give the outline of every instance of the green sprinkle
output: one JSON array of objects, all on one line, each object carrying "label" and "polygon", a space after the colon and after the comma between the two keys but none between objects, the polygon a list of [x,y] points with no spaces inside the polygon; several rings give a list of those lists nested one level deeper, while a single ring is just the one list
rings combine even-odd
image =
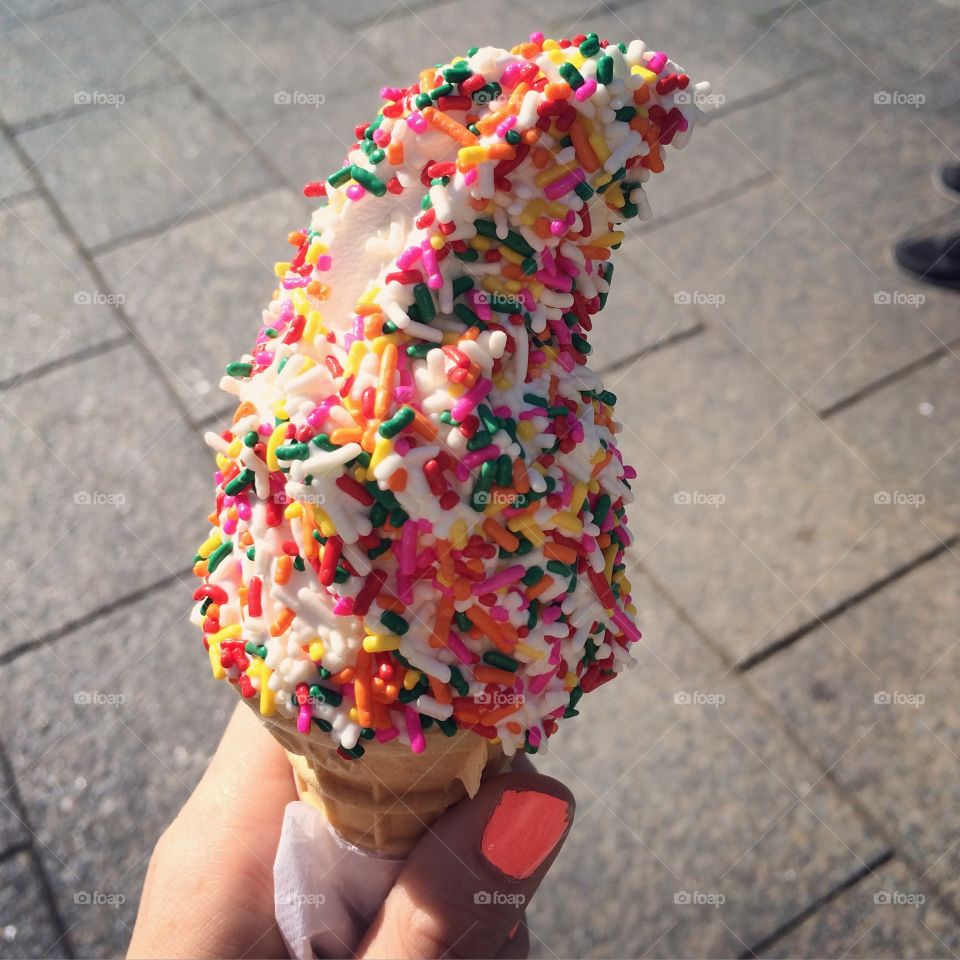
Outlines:
[{"label": "green sprinkle", "polygon": [[437,726],[444,735],[448,737],[454,736],[457,732],[457,725],[455,720],[452,717],[445,720],[437,720]]},{"label": "green sprinkle", "polygon": [[615,111],[615,115],[616,119],[621,122],[628,123],[636,116],[637,112],[636,108],[632,106],[625,106]]},{"label": "green sprinkle", "polygon": [[313,439],[313,443],[324,451],[331,452],[336,450],[339,448],[334,444],[333,444],[328,435],[324,433],[318,433]]},{"label": "green sprinkle", "polygon": [[585,201],[587,201],[593,196],[595,192],[586,181],[580,181],[574,189],[574,191],[579,198]]},{"label": "green sprinkle", "polygon": [[349,181],[353,176],[353,166],[348,165],[335,172],[327,180],[328,184],[333,187],[340,187]]},{"label": "green sprinkle", "polygon": [[406,349],[407,356],[416,359],[424,359],[431,350],[439,348],[439,344],[432,343],[410,344]]},{"label": "green sprinkle", "polygon": [[411,406],[404,406],[392,417],[381,424],[379,428],[379,435],[385,438],[390,439],[396,436],[404,429],[411,424],[415,417],[415,412]]},{"label": "green sprinkle", "polygon": [[469,632],[473,627],[473,623],[464,612],[456,612],[454,618],[458,628],[462,632]]},{"label": "green sprinkle", "polygon": [[350,169],[354,180],[374,195],[380,197],[384,196],[387,190],[386,184],[375,175],[369,171],[357,165],[353,165]]},{"label": "green sprinkle", "polygon": [[613,77],[613,69],[614,65],[612,57],[605,54],[599,58],[597,65],[597,71],[596,76],[598,83],[605,85],[611,84]]},{"label": "green sprinkle", "polygon": [[415,104],[418,110],[421,110],[430,105],[432,101],[430,95],[426,93],[420,93],[415,98]]},{"label": "green sprinkle", "polygon": [[472,278],[465,275],[461,275],[453,280],[452,287],[453,297],[456,298],[474,287],[474,282]]},{"label": "green sprinkle", "polygon": [[310,452],[309,447],[306,443],[295,443],[279,446],[275,451],[277,458],[281,460],[304,460],[308,458]]},{"label": "green sprinkle", "polygon": [[439,98],[451,95],[455,91],[451,83],[442,83],[428,92],[432,100],[438,100]]},{"label": "green sprinkle", "polygon": [[596,526],[601,526],[606,518],[611,506],[611,499],[608,494],[604,493],[598,497],[592,512],[593,522]]},{"label": "green sprinkle", "polygon": [[244,445],[248,447],[254,447],[259,440],[259,433],[256,431],[250,431],[244,436],[243,441]]},{"label": "green sprinkle", "polygon": [[559,70],[561,76],[569,85],[574,91],[585,84],[585,79],[576,67],[570,62],[565,62],[560,65]]},{"label": "green sprinkle", "polygon": [[245,468],[242,472],[226,484],[223,491],[230,496],[234,496],[255,482],[255,474],[253,470],[249,468]]},{"label": "green sprinkle", "polygon": [[227,375],[232,377],[239,378],[249,377],[252,372],[252,363],[240,361],[236,361],[229,364],[226,368]]},{"label": "green sprinkle", "polygon": [[519,666],[518,661],[496,650],[491,650],[484,653],[482,659],[488,664],[494,667],[511,672],[516,672]]},{"label": "green sprinkle", "polygon": [[450,671],[451,675],[450,680],[450,685],[457,691],[460,696],[466,696],[469,691],[469,685],[462,675],[458,667],[451,666]]},{"label": "green sprinkle", "polygon": [[380,619],[383,625],[394,634],[401,636],[407,633],[409,629],[409,625],[406,619],[395,612],[387,610],[382,613]]},{"label": "green sprinkle", "polygon": [[436,310],[432,293],[426,284],[420,283],[414,286],[414,295],[416,304],[421,314],[422,322],[427,323],[432,322],[436,315]]},{"label": "green sprinkle", "polygon": [[266,658],[267,650],[265,646],[256,644],[251,641],[245,643],[245,651],[248,655],[256,657],[262,660]]},{"label": "green sprinkle", "polygon": [[342,693],[319,685],[311,685],[309,688],[310,695],[316,700],[334,707],[339,706],[342,701]]},{"label": "green sprinkle", "polygon": [[572,572],[570,567],[567,565],[555,560],[551,560],[547,562],[546,567],[549,572],[557,574],[566,577],[570,576]]},{"label": "green sprinkle", "polygon": [[459,84],[473,75],[472,69],[464,62],[450,66],[443,70],[443,74],[444,80],[451,84]]},{"label": "green sprinkle", "polygon": [[544,577],[544,570],[539,566],[533,566],[529,568],[521,579],[524,584],[528,586],[532,586],[539,582]]},{"label": "green sprinkle", "polygon": [[214,550],[210,555],[207,562],[207,570],[208,574],[212,574],[220,564],[233,550],[233,541],[226,541]]}]

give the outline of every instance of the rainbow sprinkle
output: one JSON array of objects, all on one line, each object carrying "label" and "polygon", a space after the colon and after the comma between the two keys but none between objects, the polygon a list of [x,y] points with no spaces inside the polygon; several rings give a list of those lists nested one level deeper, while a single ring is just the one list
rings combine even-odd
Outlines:
[{"label": "rainbow sprinkle", "polygon": [[362,756],[364,743],[398,738],[416,752],[426,749],[431,726],[450,736],[463,727],[501,742],[506,753],[541,751],[562,718],[576,716],[578,700],[633,663],[628,647],[639,639],[623,558],[630,541],[625,516],[633,473],[616,447],[615,397],[587,366],[592,318],[605,304],[625,219],[650,216],[642,184],[663,167],[666,146],[683,146],[701,118],[688,77],[662,53],[582,35],[558,42],[536,34],[510,52],[488,47],[423,72],[412,86],[382,90],[383,104],[373,122],[359,125],[343,168],[304,189],[322,201],[308,228],[290,234],[293,257],[275,267],[279,284],[251,352],[228,366],[222,387],[239,401],[230,429],[206,435],[217,456],[217,496],[210,534],[197,550],[194,620],[201,628],[213,672],[259,702],[261,714],[285,716],[304,735],[317,728],[332,735],[345,759]]}]

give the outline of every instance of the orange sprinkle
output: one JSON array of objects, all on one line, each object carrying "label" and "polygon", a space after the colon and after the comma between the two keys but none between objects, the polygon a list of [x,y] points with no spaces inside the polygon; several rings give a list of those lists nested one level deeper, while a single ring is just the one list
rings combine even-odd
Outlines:
[{"label": "orange sprinkle", "polygon": [[634,91],[633,98],[635,104],[640,105],[648,101],[650,97],[650,89],[645,83]]},{"label": "orange sprinkle", "polygon": [[233,418],[234,423],[238,422],[239,420],[256,412],[256,407],[251,401],[244,401],[238,405]]},{"label": "orange sprinkle", "polygon": [[313,535],[313,531],[315,527],[313,510],[308,508],[302,511],[301,518],[301,522],[303,533],[303,546],[302,548],[305,559],[309,560],[317,557],[319,552],[319,544]]},{"label": "orange sprinkle", "polygon": [[359,427],[338,427],[331,432],[330,437],[331,443],[340,446],[353,442],[359,443],[363,437],[363,430]]},{"label": "orange sprinkle", "polygon": [[452,584],[453,593],[456,600],[467,600],[471,595],[471,583],[465,579],[461,578],[455,578]]},{"label": "orange sprinkle", "polygon": [[429,105],[422,110],[422,115],[426,121],[463,146],[472,146],[479,143],[478,137],[461,124],[458,123],[444,113]]},{"label": "orange sprinkle", "polygon": [[659,143],[655,143],[651,145],[650,152],[645,159],[645,164],[653,173],[658,173],[664,171],[664,166]]},{"label": "orange sprinkle", "polygon": [[274,574],[274,582],[280,585],[286,584],[290,579],[292,571],[292,558],[285,554],[277,558]]},{"label": "orange sprinkle", "polygon": [[505,686],[514,687],[517,678],[515,673],[484,665],[482,666],[474,666],[474,675],[477,680],[483,683],[493,683]]},{"label": "orange sprinkle", "polygon": [[564,81],[555,81],[557,82],[548,83],[544,89],[544,95],[549,100],[564,100],[569,98],[573,92],[569,84]]},{"label": "orange sprinkle", "polygon": [[495,160],[509,160],[514,158],[516,154],[516,148],[505,142],[491,144],[486,147],[487,151],[488,157]]},{"label": "orange sprinkle", "polygon": [[452,696],[448,685],[440,681],[432,675],[428,675],[430,685],[433,696],[439,703],[444,704],[452,703]]},{"label": "orange sprinkle", "polygon": [[488,518],[484,521],[483,528],[488,538],[496,543],[506,551],[513,553],[519,546],[519,539],[512,533],[498,523],[492,518]]},{"label": "orange sprinkle", "polygon": [[528,492],[530,487],[528,475],[523,461],[519,459],[515,459],[512,466],[513,476],[513,485],[517,492],[522,494]]},{"label": "orange sprinkle", "polygon": [[478,338],[480,331],[477,327],[469,327],[460,337],[460,341],[474,341]]},{"label": "orange sprinkle", "polygon": [[597,545],[602,549],[604,549],[610,545],[611,539],[609,533],[602,533],[597,539]]},{"label": "orange sprinkle", "polygon": [[213,511],[208,515],[207,519],[209,523],[213,526],[220,526],[219,516],[217,512]]},{"label": "orange sprinkle", "polygon": [[600,260],[608,260],[610,257],[610,248],[588,246],[584,245],[579,248],[584,256],[589,259]]},{"label": "orange sprinkle", "polygon": [[380,312],[380,307],[375,303],[356,303],[353,309],[356,314],[360,316],[368,316]]},{"label": "orange sprinkle", "polygon": [[367,426],[363,433],[361,443],[361,447],[367,452],[372,453],[374,449],[378,429],[381,421],[374,418]]},{"label": "orange sprinkle", "polygon": [[253,545],[253,539],[252,534],[248,531],[244,531],[241,535],[239,539],[240,544],[244,547],[248,547]]},{"label": "orange sprinkle", "polygon": [[465,705],[466,704],[459,704],[455,706],[454,715],[459,719],[465,723],[472,724],[479,722],[480,713],[478,708]]},{"label": "orange sprinkle", "polygon": [[281,613],[270,627],[269,633],[273,637],[280,636],[291,624],[295,616],[294,611],[290,608],[284,607]]},{"label": "orange sprinkle", "polygon": [[526,597],[528,601],[538,597],[553,585],[553,578],[546,574],[538,583],[533,586],[528,588],[526,592]]},{"label": "orange sprinkle", "polygon": [[388,415],[393,396],[393,382],[397,367],[398,353],[396,344],[391,342],[385,346],[381,359],[379,375],[379,384],[376,394],[374,409],[374,415],[379,419],[383,419]]},{"label": "orange sprinkle", "polygon": [[353,682],[355,675],[355,667],[346,667],[335,674],[331,674],[330,681],[335,684],[341,684]]},{"label": "orange sprinkle", "polygon": [[444,593],[438,605],[436,618],[429,642],[432,647],[438,648],[446,645],[454,610],[452,599]]},{"label": "orange sprinkle", "polygon": [[540,147],[534,147],[530,155],[535,166],[541,169],[545,167],[551,162],[552,156],[550,152],[546,148]]},{"label": "orange sprinkle", "polygon": [[393,165],[399,165],[403,163],[404,157],[404,150],[402,142],[393,140],[388,145],[386,151],[386,157],[389,163]]},{"label": "orange sprinkle", "polygon": [[548,541],[542,547],[543,552],[546,557],[567,564],[575,563],[577,559],[577,552],[571,547]]},{"label": "orange sprinkle", "polygon": [[507,728],[510,732],[518,735],[521,733],[522,729],[521,725],[515,721],[511,721],[506,724]]},{"label": "orange sprinkle", "polygon": [[200,560],[193,566],[193,574],[199,578],[205,578],[207,575],[207,564],[206,560]]},{"label": "orange sprinkle", "polygon": [[593,148],[589,142],[587,134],[577,118],[572,124],[569,130],[569,135],[573,144],[577,158],[583,167],[589,172],[594,172],[599,169],[600,163]]},{"label": "orange sprinkle", "polygon": [[508,704],[501,707],[483,711],[480,716],[480,722],[486,725],[495,726],[497,723],[516,712],[520,709],[521,704]]},{"label": "orange sprinkle", "polygon": [[298,247],[302,245],[306,238],[306,235],[300,230],[299,230],[288,233],[287,240],[288,244]]},{"label": "orange sprinkle", "polygon": [[389,610],[397,613],[401,613],[406,610],[406,606],[401,600],[386,593],[381,593],[377,595],[377,603],[385,610]]},{"label": "orange sprinkle", "polygon": [[406,469],[400,467],[391,474],[387,482],[388,488],[393,491],[404,491],[407,485],[408,477]]},{"label": "orange sprinkle", "polygon": [[412,430],[422,438],[429,441],[436,438],[438,431],[434,423],[427,418],[423,413],[415,409],[414,412],[414,419],[412,423]]},{"label": "orange sprinkle", "polygon": [[354,681],[354,693],[358,716],[358,722],[363,726],[370,727],[372,722],[372,716],[373,702],[371,694],[371,675],[372,655],[361,648],[356,653],[356,675]]},{"label": "orange sprinkle", "polygon": [[381,335],[383,326],[385,319],[383,313],[374,313],[364,319],[364,334],[366,338],[371,340]]},{"label": "orange sprinkle", "polygon": [[540,216],[536,219],[533,226],[536,233],[541,239],[546,239],[551,236],[550,221],[545,217]]}]

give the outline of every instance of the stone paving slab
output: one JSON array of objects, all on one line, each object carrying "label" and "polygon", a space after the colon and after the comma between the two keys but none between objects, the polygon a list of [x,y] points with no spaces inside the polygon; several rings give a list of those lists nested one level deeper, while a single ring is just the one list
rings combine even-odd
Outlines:
[{"label": "stone paving slab", "polygon": [[[148,45],[128,18],[108,3],[99,3],[47,17],[32,23],[5,24],[4,55],[0,62],[0,100],[4,119],[11,124],[97,102],[98,98],[122,95],[170,80],[170,75],[157,55]],[[90,42],[94,36],[110,42]]]},{"label": "stone paving slab", "polygon": [[[14,799],[11,795],[12,785],[2,768],[0,768],[0,854],[27,840],[29,835],[19,813],[14,804]],[[5,922],[0,920],[0,937]]]},{"label": "stone paving slab", "polygon": [[619,396],[617,409],[625,426],[618,440],[626,462],[636,466],[635,504],[629,509],[635,541],[629,556],[650,570],[735,660],[754,653],[937,544],[934,533],[923,524],[924,510],[894,510],[875,504],[875,495],[890,482],[870,467],[858,449],[809,412],[764,368],[734,348],[719,332],[713,331],[656,353],[606,379],[606,386]]},{"label": "stone paving slab", "polygon": [[960,932],[952,918],[925,894],[901,862],[891,862],[862,880],[759,955],[766,958],[811,958],[834,957],[859,958],[934,958],[955,956],[960,942]]},{"label": "stone paving slab", "polygon": [[62,943],[58,943],[58,935],[29,854],[24,852],[0,863],[0,958],[15,960],[30,956],[56,958],[68,956]]},{"label": "stone paving slab", "polygon": [[[722,327],[782,380],[786,388],[819,411],[942,346],[935,321],[939,317],[949,325],[950,302],[902,276],[891,266],[865,268],[857,251],[849,248],[785,187],[775,181],[653,232],[648,243],[660,253],[660,280],[670,284],[679,301],[700,302],[709,321]],[[625,242],[620,270],[644,260],[645,250]],[[926,297],[919,308],[906,300],[915,293]],[[835,191],[842,192],[844,181],[835,182]],[[691,305],[683,302],[677,307],[688,311]]]},{"label": "stone paving slab", "polygon": [[[19,558],[11,553],[4,562],[0,651],[34,639],[128,594],[189,568],[209,505],[209,487],[200,464],[204,449],[201,441],[175,410],[166,392],[134,348],[125,346],[49,373],[41,379],[0,395],[0,432],[5,444],[0,470],[8,488],[6,537],[25,546]],[[27,484],[22,479],[27,456],[42,467]]]},{"label": "stone paving slab", "polygon": [[106,107],[25,132],[18,138],[88,247],[94,247],[169,222],[192,211],[202,211],[229,198],[247,195],[270,184],[270,175],[248,148],[184,87],[177,86],[132,97],[118,108]]},{"label": "stone paving slab", "polygon": [[814,750],[838,782],[850,790],[898,838],[897,847],[919,863],[925,876],[952,896],[955,907],[960,903],[960,846],[954,841],[960,830],[960,795],[956,773],[960,715],[956,694],[956,678],[960,663],[956,626],[960,617],[960,593],[957,589],[960,558],[949,553],[918,569],[758,667],[749,675],[759,691]]},{"label": "stone paving slab", "polygon": [[956,493],[960,486],[960,442],[956,430],[960,409],[960,357],[952,353],[842,412],[832,421],[835,428],[858,445],[868,461],[887,483],[891,509],[914,510],[913,504],[921,495],[923,519],[944,538],[960,530],[960,509]]},{"label": "stone paving slab", "polygon": [[578,800],[574,830],[533,903],[530,916],[534,956],[649,957],[738,956],[883,851],[882,842],[870,837],[836,792],[788,742],[737,679],[725,672],[720,658],[703,644],[640,576],[633,583],[644,639],[637,650],[638,665],[580,703],[581,717],[559,731],[537,767],[569,784]]},{"label": "stone paving slab", "polygon": [[5,200],[16,197],[34,190],[33,181],[13,149],[5,140],[0,140],[0,200]]},{"label": "stone paving slab", "polygon": [[95,0],[4,0],[4,4],[0,8],[0,23],[9,24],[30,24],[47,16],[89,5]]},{"label": "stone paving slab", "polygon": [[123,0],[124,4],[134,13],[142,25],[160,37],[177,24],[195,22],[207,19],[226,18],[233,14],[269,4],[270,0]]},{"label": "stone paving slab", "polygon": [[[16,706],[7,743],[20,789],[31,810],[44,861],[57,890],[59,906],[79,956],[123,955],[129,940],[148,858],[157,838],[179,810],[203,772],[237,697],[231,689],[212,680],[200,639],[187,620],[191,594],[185,586],[177,584],[154,593],[141,602],[18,659],[4,669],[7,690]],[[77,893],[101,894],[78,903]]]},{"label": "stone paving slab", "polygon": [[777,24],[775,31],[794,44],[812,49],[861,74],[883,92],[924,93],[930,106],[940,107],[960,100],[958,73],[960,52],[955,42],[960,34],[960,8],[949,0],[915,3],[908,0],[830,0],[812,9],[805,9]]},{"label": "stone paving slab", "polygon": [[[226,365],[251,347],[261,316],[275,288],[274,262],[288,257],[287,233],[308,223],[312,202],[296,197],[288,190],[279,190],[125,246],[98,258],[98,263],[114,288],[124,292],[127,310],[137,331],[173,376],[174,388],[190,408],[193,422],[234,408],[237,402],[218,388]],[[213,466],[212,452],[208,464],[194,473],[206,477]]]},{"label": "stone paving slab", "polygon": [[95,344],[123,335],[124,329],[111,306],[111,291],[101,291],[42,199],[31,199],[6,209],[0,208],[0,232],[5,237],[6,255],[0,262],[0,314],[9,319],[4,336],[5,348],[0,357],[0,381],[7,381]]}]

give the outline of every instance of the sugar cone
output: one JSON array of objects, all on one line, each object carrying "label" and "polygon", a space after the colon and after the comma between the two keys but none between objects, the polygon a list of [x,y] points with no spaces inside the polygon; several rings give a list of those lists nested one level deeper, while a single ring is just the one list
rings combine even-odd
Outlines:
[{"label": "sugar cone", "polygon": [[[485,774],[497,773],[504,758],[499,743],[492,743],[471,731],[461,731],[452,737],[430,733],[426,750],[418,755],[397,740],[368,744],[363,758],[352,762],[339,756],[334,739],[314,726],[309,735],[300,734],[293,722],[277,717],[260,718],[285,750],[292,765],[301,798],[322,810],[329,823],[346,840],[356,846],[387,853],[406,854],[434,821],[450,806],[467,796],[475,795]],[[256,700],[246,700],[253,709],[257,710]]]}]

